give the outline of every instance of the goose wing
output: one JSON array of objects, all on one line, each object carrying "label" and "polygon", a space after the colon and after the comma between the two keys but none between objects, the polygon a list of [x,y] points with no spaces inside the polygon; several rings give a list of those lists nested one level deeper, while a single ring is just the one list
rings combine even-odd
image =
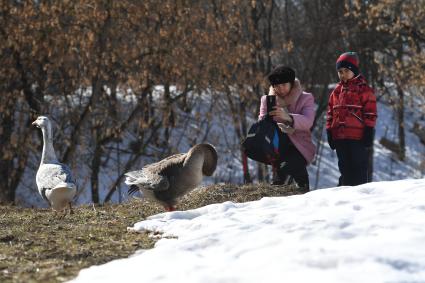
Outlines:
[{"label": "goose wing", "polygon": [[170,178],[172,178],[169,173],[174,168],[181,167],[183,163],[186,154],[175,154],[160,161],[155,163],[146,165],[140,170],[133,171],[125,173],[126,178],[125,183],[130,186],[129,194],[136,192],[140,188],[155,191],[164,191],[169,189],[170,185]]},{"label": "goose wing", "polygon": [[141,169],[143,170],[138,170],[125,173],[126,178],[125,183],[130,186],[129,190],[129,194],[135,193],[139,188],[157,191],[163,191],[168,189],[169,183],[167,177],[157,174],[145,169]]},{"label": "goose wing", "polygon": [[124,182],[131,188],[128,191],[129,194],[135,193],[139,188],[156,191],[163,191],[168,190],[169,184],[167,177],[158,174],[144,168],[142,170],[138,170],[125,173],[126,178]]},{"label": "goose wing", "polygon": [[73,179],[71,171],[69,167],[63,164],[58,163],[56,164],[45,164],[41,165],[37,173],[36,177],[36,181],[39,192],[44,199],[50,203],[46,195],[46,190],[51,190],[57,188],[63,188],[76,189],[76,184],[74,179]]},{"label": "goose wing", "polygon": [[36,180],[39,188],[52,189],[61,186],[73,188],[76,186],[70,169],[67,165],[58,163],[59,164],[45,164],[41,165],[37,173]]}]

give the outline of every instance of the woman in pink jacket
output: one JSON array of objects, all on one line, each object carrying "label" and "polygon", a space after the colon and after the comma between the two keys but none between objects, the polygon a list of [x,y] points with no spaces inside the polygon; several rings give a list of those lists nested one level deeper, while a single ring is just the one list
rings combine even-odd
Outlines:
[{"label": "woman in pink jacket", "polygon": [[[299,80],[295,78],[295,71],[288,67],[282,66],[278,66],[266,76],[271,85],[269,95],[277,95],[276,106],[269,113],[278,124],[279,128],[281,129],[279,150],[280,154],[280,159],[274,166],[277,172],[277,177],[272,183],[278,185],[289,184],[295,182],[303,192],[309,192],[309,184],[308,173],[306,167],[314,158],[316,148],[313,143],[310,129],[313,125],[315,114],[315,107],[313,95],[302,90]],[[266,115],[268,111],[267,107],[266,96],[262,96],[261,101],[259,119],[263,119]]]}]

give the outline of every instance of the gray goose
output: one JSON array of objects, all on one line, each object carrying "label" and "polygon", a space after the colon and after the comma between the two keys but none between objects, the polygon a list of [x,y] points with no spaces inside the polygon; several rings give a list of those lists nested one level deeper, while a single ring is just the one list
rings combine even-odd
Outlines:
[{"label": "gray goose", "polygon": [[147,198],[161,203],[167,211],[171,211],[175,210],[175,206],[178,198],[191,191],[202,182],[203,175],[210,176],[214,173],[217,165],[217,153],[214,147],[206,143],[195,145],[186,153],[175,154],[155,163],[144,166],[141,170],[134,171],[125,173],[126,178],[125,182],[129,187],[129,195],[139,190]]},{"label": "gray goose", "polygon": [[43,136],[43,147],[40,165],[36,175],[36,181],[39,193],[49,204],[54,211],[60,211],[69,207],[70,211],[72,212],[71,202],[75,195],[77,190],[77,186],[70,169],[67,165],[59,163],[56,157],[53,145],[52,127],[49,118],[45,116],[39,116],[32,124],[41,129]]}]

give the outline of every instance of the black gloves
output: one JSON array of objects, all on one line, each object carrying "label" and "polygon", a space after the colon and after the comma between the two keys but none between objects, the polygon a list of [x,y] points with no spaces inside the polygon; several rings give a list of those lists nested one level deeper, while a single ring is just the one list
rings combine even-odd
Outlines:
[{"label": "black gloves", "polygon": [[332,137],[332,134],[330,130],[326,130],[327,134],[328,143],[331,149],[334,150],[335,148],[335,143]]},{"label": "black gloves", "polygon": [[364,129],[363,138],[362,140],[365,147],[368,148],[372,147],[373,145],[375,132],[375,128],[366,126]]}]

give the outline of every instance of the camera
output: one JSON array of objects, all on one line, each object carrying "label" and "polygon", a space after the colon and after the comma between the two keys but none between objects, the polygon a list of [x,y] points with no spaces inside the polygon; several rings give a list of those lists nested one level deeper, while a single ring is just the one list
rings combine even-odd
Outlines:
[{"label": "camera", "polygon": [[266,95],[267,107],[267,114],[268,114],[273,110],[276,105],[276,96],[274,95]]}]

